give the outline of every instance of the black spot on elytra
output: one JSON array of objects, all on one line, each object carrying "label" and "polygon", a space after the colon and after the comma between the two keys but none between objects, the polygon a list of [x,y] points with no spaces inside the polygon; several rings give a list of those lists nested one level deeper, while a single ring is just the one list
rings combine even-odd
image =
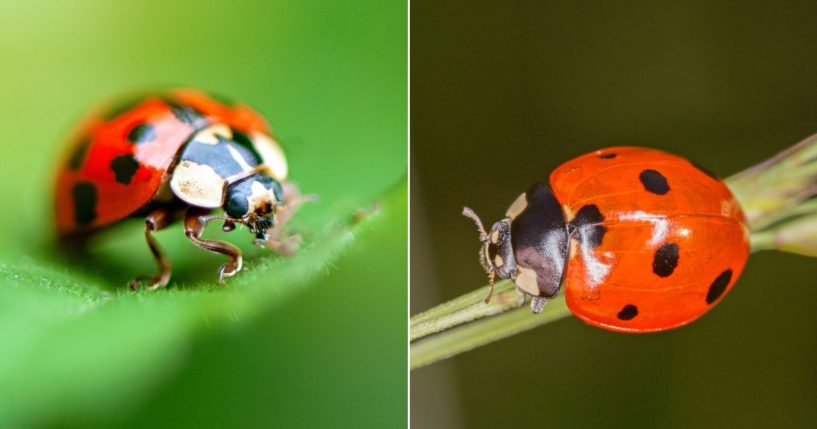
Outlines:
[{"label": "black spot on elytra", "polygon": [[98,196],[97,189],[94,184],[87,182],[80,182],[75,185],[72,190],[72,195],[74,203],[75,213],[75,220],[77,224],[83,226],[91,223],[96,217],[96,208]]},{"label": "black spot on elytra", "polygon": [[111,170],[113,171],[116,177],[116,181],[126,185],[130,184],[132,179],[139,167],[139,163],[134,158],[132,154],[118,156],[113,159],[110,165]]},{"label": "black spot on elytra", "polygon": [[629,304],[623,307],[617,315],[618,319],[626,321],[631,320],[636,317],[639,313],[638,309],[635,305]]},{"label": "black spot on elytra", "polygon": [[727,269],[720,274],[713,282],[710,286],[707,294],[706,299],[707,304],[711,304],[715,302],[724,292],[731,281],[733,273],[731,269]]},{"label": "black spot on elytra", "polygon": [[690,161],[691,164],[697,169],[704,173],[708,176],[716,180],[720,180],[720,178],[712,171],[696,163]]},{"label": "black spot on elytra", "polygon": [[610,153],[605,153],[598,156],[601,159],[612,159],[616,158],[617,154],[612,152]]},{"label": "black spot on elytra", "polygon": [[659,248],[654,255],[653,266],[653,272],[660,277],[667,277],[671,275],[678,264],[679,254],[679,246],[675,243],[666,243]]},{"label": "black spot on elytra", "polygon": [[84,163],[88,150],[90,146],[90,139],[86,139],[77,144],[68,161],[68,165],[72,170],[76,171],[80,170]]},{"label": "black spot on elytra", "polygon": [[156,137],[156,132],[154,126],[148,123],[140,123],[132,128],[128,133],[127,138],[131,143],[139,144],[148,142],[153,141]]},{"label": "black spot on elytra", "polygon": [[670,188],[666,178],[659,172],[648,168],[640,173],[639,178],[646,190],[657,195],[664,195],[669,192]]},{"label": "black spot on elytra", "polygon": [[577,239],[584,245],[594,248],[599,247],[608,228],[602,225],[604,218],[597,206],[594,204],[583,206],[569,224],[575,228],[578,235]]},{"label": "black spot on elytra", "polygon": [[165,102],[178,120],[189,125],[195,125],[204,119],[203,115],[191,106],[179,104],[172,101],[166,100]]}]

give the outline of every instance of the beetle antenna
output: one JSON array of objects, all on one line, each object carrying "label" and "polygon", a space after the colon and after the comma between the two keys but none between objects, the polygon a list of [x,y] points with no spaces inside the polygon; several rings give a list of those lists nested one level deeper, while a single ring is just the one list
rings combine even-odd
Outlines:
[{"label": "beetle antenna", "polygon": [[470,218],[475,222],[479,232],[480,236],[480,241],[485,241],[488,239],[488,235],[485,230],[483,225],[478,215],[471,209],[467,207],[464,207],[462,213],[466,217]]},{"label": "beetle antenna", "polygon": [[489,283],[490,285],[489,292],[487,296],[484,301],[487,304],[489,304],[491,300],[494,290],[495,271],[491,270],[489,274]]}]

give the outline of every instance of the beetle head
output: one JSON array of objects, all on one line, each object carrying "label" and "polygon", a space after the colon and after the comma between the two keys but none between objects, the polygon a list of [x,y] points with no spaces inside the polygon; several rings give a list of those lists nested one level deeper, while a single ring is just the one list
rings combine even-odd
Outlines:
[{"label": "beetle head", "polygon": [[492,283],[495,275],[503,279],[511,279],[515,277],[517,269],[511,238],[511,224],[510,219],[503,219],[493,224],[490,233],[486,232],[480,219],[471,209],[467,207],[463,209],[463,215],[473,220],[477,226],[482,244],[479,254],[481,264],[488,274]]},{"label": "beetle head", "polygon": [[259,173],[230,185],[227,190],[225,200],[224,209],[229,219],[225,226],[225,230],[232,230],[236,222],[247,226],[255,237],[254,244],[261,246],[269,239],[269,232],[276,224],[276,212],[281,204],[283,191],[280,183],[266,175]]}]

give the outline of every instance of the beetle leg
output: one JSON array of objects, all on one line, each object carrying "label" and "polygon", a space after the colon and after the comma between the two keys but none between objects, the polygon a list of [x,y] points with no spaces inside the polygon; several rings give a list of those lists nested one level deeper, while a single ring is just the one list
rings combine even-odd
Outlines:
[{"label": "beetle leg", "polygon": [[151,276],[140,276],[130,281],[129,284],[132,290],[136,290],[141,283],[149,283],[148,290],[154,290],[166,286],[170,279],[172,270],[170,261],[164,254],[152,233],[162,229],[172,222],[175,218],[174,210],[166,208],[160,208],[153,211],[146,217],[145,224],[145,236],[149,247],[157,263],[159,270],[158,274]]},{"label": "beetle leg", "polygon": [[224,277],[231,277],[241,270],[243,263],[240,249],[228,243],[219,241],[205,240],[200,238],[204,231],[208,223],[214,220],[223,220],[224,216],[207,216],[208,211],[191,207],[187,212],[185,217],[184,226],[186,235],[193,243],[202,248],[215,253],[219,253],[229,257],[230,261],[222,266],[219,271],[219,283],[224,284]]},{"label": "beetle leg", "polygon": [[544,297],[538,297],[534,296],[533,298],[532,296],[530,307],[531,305],[531,311],[535,314],[539,314],[544,308],[548,300]]}]

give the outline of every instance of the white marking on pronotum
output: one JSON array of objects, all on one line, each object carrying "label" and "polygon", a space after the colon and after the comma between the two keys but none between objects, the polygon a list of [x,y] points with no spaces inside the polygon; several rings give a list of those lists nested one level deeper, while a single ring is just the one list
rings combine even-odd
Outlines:
[{"label": "white marking on pronotum", "polygon": [[270,137],[261,133],[253,133],[251,139],[256,150],[261,157],[264,164],[268,167],[270,175],[275,179],[279,181],[286,180],[288,173],[288,164],[284,152],[278,143]]},{"label": "white marking on pronotum", "polygon": [[506,217],[511,218],[509,219],[514,219],[520,214],[524,211],[527,206],[527,198],[525,193],[522,193],[509,207],[506,212]]},{"label": "white marking on pronotum", "polygon": [[525,267],[519,266],[517,267],[518,273],[514,281],[518,288],[531,295],[536,296],[541,292],[539,291],[536,273],[533,269]]},{"label": "white marking on pronotum", "polygon": [[211,166],[194,163],[188,160],[184,160],[174,169],[170,184],[170,188],[177,197],[189,204],[204,208],[217,208],[223,205],[224,192],[227,183],[226,180],[218,175]]},{"label": "white marking on pronotum", "polygon": [[212,145],[219,144],[218,135],[228,139],[232,138],[232,130],[225,125],[218,124],[207,128],[201,131],[195,136],[194,140],[200,143]]},{"label": "white marking on pronotum", "polygon": [[241,154],[235,147],[231,145],[226,146],[232,157],[239,165],[242,171],[248,171],[253,169],[253,167],[249,165]]}]

